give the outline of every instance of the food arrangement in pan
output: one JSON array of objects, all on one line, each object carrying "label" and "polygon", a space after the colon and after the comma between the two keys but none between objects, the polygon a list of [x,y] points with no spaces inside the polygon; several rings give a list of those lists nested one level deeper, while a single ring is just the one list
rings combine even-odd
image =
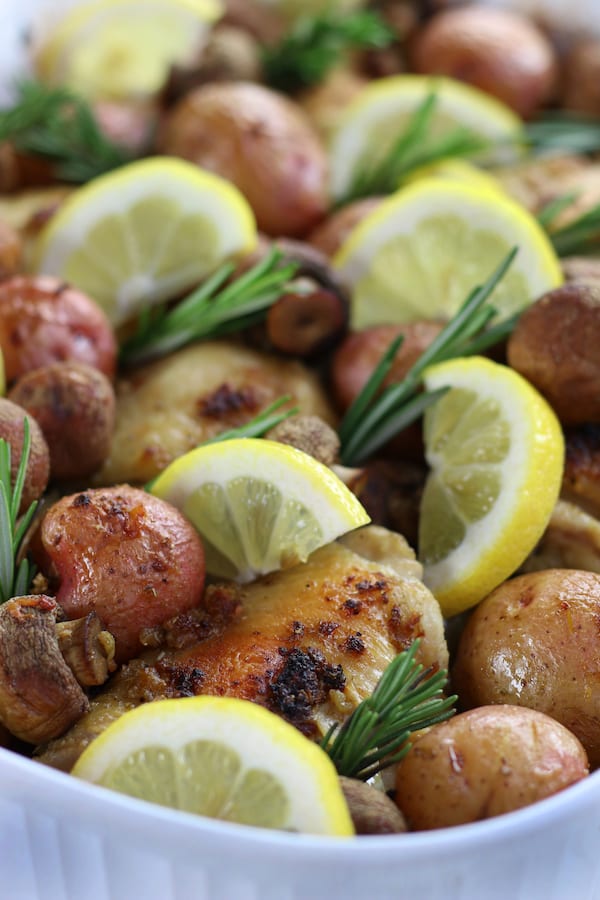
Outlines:
[{"label": "food arrangement in pan", "polygon": [[527,806],[585,779],[600,763],[599,617],[600,559],[600,41],[563,36],[516,12],[448,3],[295,4],[204,0],[95,0],[48,12],[30,31],[31,73],[14,84],[12,105],[0,111],[0,324],[4,390],[0,407],[0,738],[7,749],[133,797],[235,823],[325,835],[386,834],[459,826]]}]

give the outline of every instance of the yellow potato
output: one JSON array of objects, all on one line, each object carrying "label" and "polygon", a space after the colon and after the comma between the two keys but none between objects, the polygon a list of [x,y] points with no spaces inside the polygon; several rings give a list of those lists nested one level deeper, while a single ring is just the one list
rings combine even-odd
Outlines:
[{"label": "yellow potato", "polygon": [[397,768],[396,801],[412,830],[434,829],[478,821],[521,808],[554,794],[588,775],[588,764],[585,751],[575,736],[552,718],[529,709],[507,705],[481,707],[461,714],[425,732]]}]

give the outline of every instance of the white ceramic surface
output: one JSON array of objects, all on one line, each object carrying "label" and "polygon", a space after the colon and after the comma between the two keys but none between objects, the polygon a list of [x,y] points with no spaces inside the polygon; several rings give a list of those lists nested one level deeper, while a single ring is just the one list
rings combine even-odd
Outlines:
[{"label": "white ceramic surface", "polygon": [[[337,841],[229,826],[151,806],[96,788],[0,749],[0,900],[284,900],[480,900],[600,900],[600,771],[567,791],[525,810],[470,826],[422,834]],[[0,0],[0,99],[19,56],[19,38],[37,4],[34,0]],[[568,7],[572,17],[599,26],[600,0],[577,4],[555,0],[540,4],[549,12]],[[522,8],[528,4],[513,0],[512,5]]]}]

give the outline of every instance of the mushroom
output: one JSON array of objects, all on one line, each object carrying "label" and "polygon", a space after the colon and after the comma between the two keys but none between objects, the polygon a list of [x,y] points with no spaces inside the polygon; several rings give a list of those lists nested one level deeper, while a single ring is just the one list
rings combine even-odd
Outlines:
[{"label": "mushroom", "polygon": [[45,742],[62,734],[89,709],[89,701],[80,684],[100,684],[106,679],[112,666],[112,640],[96,616],[69,623],[67,629],[56,621],[61,609],[54,599],[45,595],[30,595],[11,599],[0,608],[0,721],[15,737],[32,744]]}]

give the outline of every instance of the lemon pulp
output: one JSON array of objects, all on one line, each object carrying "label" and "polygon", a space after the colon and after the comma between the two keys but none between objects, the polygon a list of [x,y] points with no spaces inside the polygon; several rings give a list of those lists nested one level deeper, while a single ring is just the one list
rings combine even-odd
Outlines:
[{"label": "lemon pulp", "polygon": [[73,768],[73,775],[139,799],[188,812],[246,825],[336,836],[351,836],[354,830],[335,767],[325,752],[291,725],[258,704],[232,697],[198,696],[185,698],[153,701],[126,712],[88,745]]},{"label": "lemon pulp", "polygon": [[543,534],[559,494],[562,479],[564,443],[561,427],[548,403],[524,378],[509,368],[478,357],[443,362],[425,371],[424,384],[429,391],[445,386],[451,389],[426,411],[424,419],[425,456],[431,468],[421,502],[419,530],[419,556],[424,566],[424,579],[440,603],[445,615],[453,615],[477,603],[521,565]]},{"label": "lemon pulp", "polygon": [[305,561],[313,551],[343,534],[368,522],[370,518],[355,496],[331,470],[307,454],[287,445],[263,439],[243,438],[199,447],[174,461],[153,483],[152,492],[178,507],[193,523],[202,537],[205,548],[207,572],[215,576],[247,581],[256,576]]}]

